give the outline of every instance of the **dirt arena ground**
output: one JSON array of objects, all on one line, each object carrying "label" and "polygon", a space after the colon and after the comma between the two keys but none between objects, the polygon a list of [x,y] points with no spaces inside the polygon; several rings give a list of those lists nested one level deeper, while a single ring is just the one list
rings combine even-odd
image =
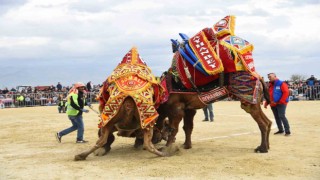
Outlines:
[{"label": "dirt arena ground", "polygon": [[[65,114],[59,114],[56,107],[40,107],[28,108],[0,109],[0,180],[11,179],[229,179],[320,179],[320,101],[302,101],[290,102],[287,109],[287,116],[291,127],[292,135],[288,137],[273,134],[277,129],[274,122],[270,138],[271,148],[268,154],[258,154],[253,152],[254,148],[260,144],[260,133],[257,125],[250,116],[240,109],[239,102],[222,101],[214,104],[215,122],[202,122],[203,113],[200,109],[196,115],[193,136],[193,148],[185,151],[181,146],[184,140],[184,134],[181,127],[175,144],[179,146],[179,151],[171,157],[158,157],[144,150],[133,148],[134,139],[130,138],[117,137],[108,156],[98,157],[91,154],[86,161],[77,162],[73,161],[74,155],[92,146],[97,139],[97,115],[92,111],[84,115],[85,127],[85,139],[90,141],[86,144],[75,144],[76,132],[63,137],[61,144],[56,141],[54,133],[71,125]],[[271,109],[264,110],[268,117],[274,121]],[[161,142],[157,147],[163,146],[165,142]]]}]

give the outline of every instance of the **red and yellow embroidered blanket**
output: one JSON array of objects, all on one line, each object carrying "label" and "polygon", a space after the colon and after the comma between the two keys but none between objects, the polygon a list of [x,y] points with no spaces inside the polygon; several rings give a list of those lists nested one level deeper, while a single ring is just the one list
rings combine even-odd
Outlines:
[{"label": "red and yellow embroidered blanket", "polygon": [[228,89],[230,93],[237,97],[242,101],[251,104],[255,104],[259,102],[257,102],[260,85],[260,81],[249,72],[245,71],[238,71],[240,72],[229,73],[229,80],[228,78],[229,84]]},{"label": "red and yellow embroidered blanket", "polygon": [[[172,68],[180,79],[183,85],[188,89],[193,87],[187,76],[191,76],[194,84],[197,86],[205,85],[218,77],[218,73],[222,72],[229,73],[240,71],[246,71],[260,80],[260,76],[255,72],[254,61],[252,57],[253,45],[247,41],[235,35],[234,31],[235,25],[235,16],[227,16],[222,19],[211,28],[205,28],[201,31],[189,39],[188,43],[193,51],[191,51],[186,48],[186,54],[194,54],[194,56],[191,55],[192,59],[198,59],[192,61],[196,62],[192,65],[181,56],[180,52],[176,52],[173,58]],[[194,67],[200,65],[207,74],[203,74]]]},{"label": "red and yellow embroidered blanket", "polygon": [[200,30],[200,32],[196,34],[196,35],[189,39],[189,44],[192,49],[198,60],[196,63],[201,63],[206,73],[210,75],[214,75],[219,73],[223,71],[223,65],[220,58],[217,55],[207,38],[204,32]]},{"label": "red and yellow embroidered blanket", "polygon": [[187,77],[187,75],[184,64],[187,67],[189,72],[190,72],[191,78],[193,82],[196,86],[202,86],[207,84],[217,79],[218,77],[218,75],[205,76],[205,75],[200,72],[193,66],[189,63],[188,62],[184,62],[183,58],[179,52],[176,52],[173,58],[171,67],[172,73],[180,79],[182,84],[188,89],[192,89],[192,85],[190,81]]},{"label": "red and yellow embroidered blanket", "polygon": [[[129,96],[135,101],[137,108],[139,112],[141,123],[141,128],[146,128],[149,126],[153,126],[158,116],[155,106],[160,102],[160,98],[165,89],[163,89],[159,82],[152,73],[149,68],[139,55],[136,48],[132,48],[125,56],[120,64],[116,67],[103,86],[100,93],[100,100],[101,100],[99,109],[101,110],[101,119],[99,127],[105,126],[117,113],[125,99]],[[157,97],[153,96],[156,94]]]}]

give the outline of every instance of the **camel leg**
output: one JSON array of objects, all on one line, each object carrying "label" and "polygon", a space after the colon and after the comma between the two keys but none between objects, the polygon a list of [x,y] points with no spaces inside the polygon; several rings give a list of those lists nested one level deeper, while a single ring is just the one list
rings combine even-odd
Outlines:
[{"label": "camel leg", "polygon": [[171,112],[168,117],[169,121],[169,126],[171,130],[170,131],[169,136],[167,141],[166,146],[170,146],[171,144],[175,142],[175,138],[177,133],[178,133],[179,125],[180,122],[184,116],[184,110],[183,106],[184,106],[181,102],[180,104],[176,104],[172,111]]},{"label": "camel leg", "polygon": [[147,130],[146,128],[144,131],[144,147],[150,152],[155,154],[159,156],[166,156],[166,154],[165,153],[160,151],[155,148],[151,141],[152,140],[153,132],[153,128],[151,128]]},{"label": "camel leg", "polygon": [[[104,155],[108,153],[111,149],[111,145],[114,141],[115,139],[115,135],[114,137],[113,132],[111,132],[108,137],[107,141],[103,147],[104,149],[104,153],[100,155]],[[99,129],[98,133],[98,137],[101,137],[102,135],[101,129]],[[99,139],[97,142],[98,144]]]},{"label": "camel leg", "polygon": [[134,148],[138,148],[143,145],[144,141],[144,140],[145,139],[141,138],[136,137],[134,145]]},{"label": "camel leg", "polygon": [[102,134],[99,139],[96,143],[97,144],[90,149],[75,156],[74,160],[76,161],[85,160],[89,154],[90,154],[96,150],[104,146],[106,143],[107,142],[110,131],[110,129],[114,126],[110,124],[112,123],[109,124],[102,128]]},{"label": "camel leg", "polygon": [[176,117],[173,119],[172,120],[169,116],[169,126],[171,130],[170,129],[171,133],[170,131],[167,141],[166,146],[168,146],[172,145],[175,141],[176,134],[178,133],[179,125],[179,124],[182,119],[182,117]]},{"label": "camel leg", "polygon": [[262,112],[264,111],[261,111],[261,115],[265,121],[268,125],[267,138],[266,136],[267,140],[267,148],[270,149],[269,138],[270,133],[272,124],[272,121],[269,120],[267,116]]},{"label": "camel leg", "polygon": [[103,147],[105,149],[105,153],[103,155],[107,154],[111,149],[111,144],[114,142],[115,138],[115,137],[111,132],[108,136],[108,137],[107,141]]},{"label": "camel leg", "polygon": [[144,141],[143,139],[144,133],[142,130],[138,130],[140,131],[136,132],[136,136],[134,146],[134,148],[138,148],[143,145]]},{"label": "camel leg", "polygon": [[164,113],[159,112],[159,116],[155,125],[153,129],[154,129],[153,133],[152,142],[154,144],[158,144],[156,143],[162,142],[160,141],[164,138],[161,131],[164,129],[165,118],[168,116],[163,115]]},{"label": "camel leg", "polygon": [[185,138],[184,147],[185,149],[189,149],[192,148],[191,134],[192,134],[193,127],[193,123],[194,117],[196,113],[196,110],[192,109],[188,110],[185,110],[185,114],[183,120],[184,118],[184,124],[183,129],[185,133]]},{"label": "camel leg", "polygon": [[255,150],[255,152],[267,153],[269,148],[269,136],[271,124],[272,123],[263,113],[260,104],[256,104],[254,105],[241,103],[241,108],[243,109],[252,116],[252,117],[257,123],[259,127],[261,134],[261,144]]}]

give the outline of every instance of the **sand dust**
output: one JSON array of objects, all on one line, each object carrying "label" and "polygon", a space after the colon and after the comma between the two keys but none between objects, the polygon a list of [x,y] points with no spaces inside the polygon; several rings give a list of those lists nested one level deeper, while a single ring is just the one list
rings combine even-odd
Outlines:
[{"label": "sand dust", "polygon": [[[270,138],[271,149],[265,154],[254,153],[254,149],[260,144],[260,132],[257,125],[250,116],[240,109],[240,103],[224,101],[214,104],[215,122],[201,122],[204,118],[202,110],[198,110],[195,120],[195,125],[192,136],[193,148],[185,151],[181,146],[184,140],[184,135],[181,124],[175,145],[179,146],[179,151],[172,157],[159,157],[144,150],[133,148],[134,138],[117,137],[109,154],[102,157],[91,155],[85,161],[77,162],[73,161],[74,156],[92,146],[97,139],[97,127],[98,119],[94,111],[84,115],[85,127],[85,139],[90,142],[87,144],[75,144],[76,133],[74,132],[62,138],[62,144],[56,141],[54,133],[70,126],[71,124],[66,115],[58,113],[57,107],[38,107],[6,109],[0,109],[0,179],[131,179],[259,179],[320,179],[320,101],[302,101],[290,102],[287,109],[287,115],[291,128],[292,136],[272,135],[277,129],[274,122]],[[271,109],[264,110],[268,117],[274,121]],[[157,145],[158,148],[164,146],[164,141]]]}]

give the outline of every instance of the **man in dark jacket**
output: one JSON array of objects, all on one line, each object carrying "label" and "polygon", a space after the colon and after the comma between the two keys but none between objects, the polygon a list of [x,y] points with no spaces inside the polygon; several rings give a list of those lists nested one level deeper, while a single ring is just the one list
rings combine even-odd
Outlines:
[{"label": "man in dark jacket", "polygon": [[62,86],[60,82],[59,81],[57,85],[56,86],[58,92],[59,90],[59,93],[62,89]]},{"label": "man in dark jacket", "polygon": [[91,92],[92,88],[92,85],[90,80],[86,85],[87,91]]}]

